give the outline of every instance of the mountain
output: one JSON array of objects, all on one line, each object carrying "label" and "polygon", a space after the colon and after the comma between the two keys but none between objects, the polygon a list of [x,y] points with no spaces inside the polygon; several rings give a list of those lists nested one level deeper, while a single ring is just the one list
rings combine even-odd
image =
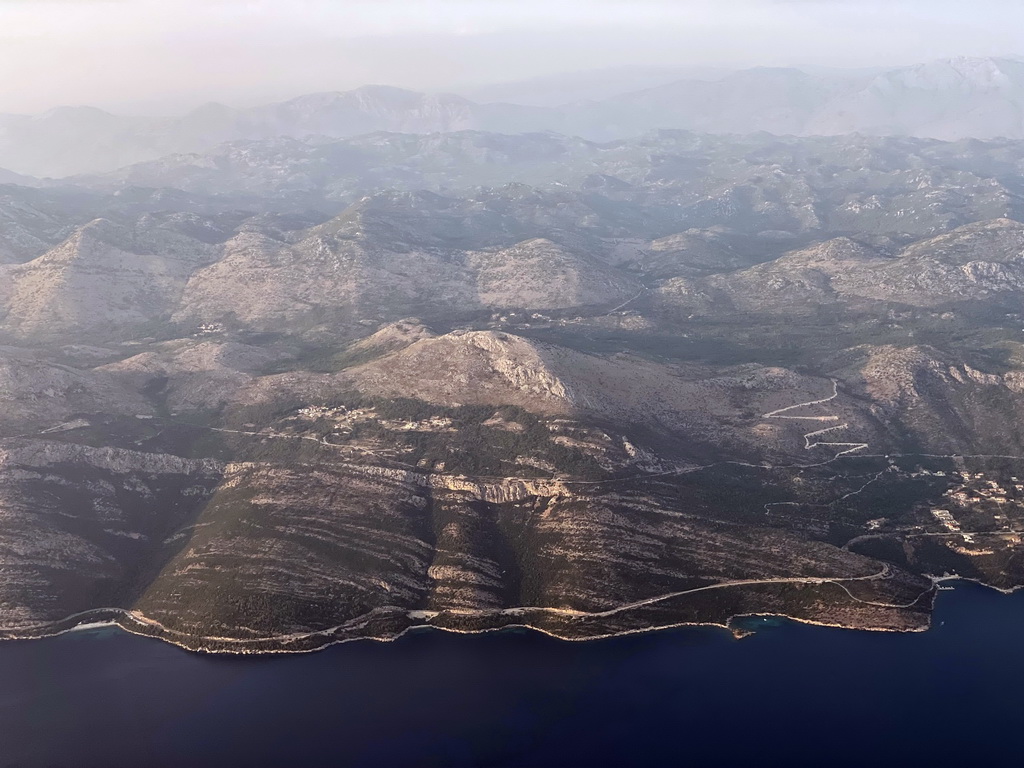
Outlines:
[{"label": "mountain", "polygon": [[914,66],[877,75],[861,88],[845,94],[819,109],[807,121],[800,132],[836,134],[856,131],[880,135],[910,135],[952,140],[968,137],[983,139],[1001,137],[1021,137],[1024,126],[1024,62],[1008,59],[981,59],[960,58]]},{"label": "mountain", "polygon": [[488,307],[503,308],[529,307],[541,310],[562,309],[591,305],[603,305],[627,298],[640,288],[639,283],[624,276],[599,260],[560,246],[543,237],[522,242],[510,248],[473,253],[470,257],[470,263],[475,272],[480,301]]},{"label": "mountain", "polygon": [[166,153],[151,135],[159,130],[161,121],[154,119],[118,116],[92,107],[60,107],[38,115],[0,115],[0,166],[24,174],[42,176],[59,176],[99,167],[112,168],[137,162]]},{"label": "mountain", "polygon": [[[562,221],[563,229],[598,232],[637,231],[655,237],[678,233],[688,227],[737,226],[755,231],[823,228],[837,231],[930,233],[973,220],[1016,215],[1020,197],[1013,142],[971,143],[855,136],[796,139],[760,135],[739,139],[674,131],[654,132],[626,142],[599,143],[552,134],[497,135],[473,131],[431,136],[376,134],[341,140],[273,140],[224,144],[207,154],[173,156],[101,176],[79,177],[75,182],[101,194],[115,193],[125,204],[168,206],[169,187],[186,192],[175,205],[194,204],[193,197],[244,200],[246,206],[306,211],[342,210],[382,188],[434,191],[442,196],[472,190],[493,218],[501,213],[479,188],[496,188],[495,202],[518,189],[519,207],[532,200],[535,218],[564,218],[573,209],[583,218]],[[438,227],[439,210],[417,218],[420,232]],[[498,229],[495,221],[480,225],[495,231],[519,226],[506,217]],[[585,208],[602,200],[600,215],[586,218]]]},{"label": "mountain", "polygon": [[[867,253],[863,277],[853,276],[854,260],[837,261],[830,291],[858,280],[863,296],[877,295],[891,256],[908,243],[968,224],[1024,216],[1016,174],[1018,145],[1011,142],[947,144],[926,140],[861,137],[782,139],[766,135],[736,139],[664,131],[627,142],[601,144],[547,134],[511,136],[465,131],[434,136],[378,134],[333,141],[272,140],[225,145],[213,154],[138,166],[109,176],[80,178],[78,188],[8,189],[0,234],[9,251],[0,303],[8,332],[22,336],[59,335],[74,327],[79,333],[150,334],[164,322],[184,328],[213,324],[267,331],[282,324],[295,330],[443,315],[453,306],[465,313],[502,310],[556,311],[623,304],[661,279],[660,293],[682,290],[686,281],[751,267],[750,278],[820,283],[827,259],[798,254],[847,242]],[[941,279],[966,291],[989,289],[981,254],[969,275],[958,265]],[[747,279],[741,274],[707,280],[693,296],[723,295]],[[933,301],[920,279],[904,299],[891,291],[888,300]],[[804,299],[822,303],[826,293],[805,293]]]},{"label": "mountain", "polygon": [[[765,131],[780,135],[833,135],[855,133],[882,136],[910,136],[951,140],[967,138],[1024,138],[1024,64],[1016,60],[959,58],[878,72],[760,68],[671,81],[627,91],[606,82],[599,88],[582,85],[585,98],[573,82],[552,81],[543,87],[564,92],[564,98],[544,97],[537,106],[494,101],[501,89],[477,102],[452,94],[427,94],[386,86],[367,86],[350,91],[312,94],[275,104],[239,110],[213,103],[176,118],[121,117],[88,107],[64,107],[36,116],[0,115],[0,167],[22,174],[57,177],[104,172],[173,155],[205,153],[226,142],[352,137],[381,131],[425,135],[463,131],[480,131],[513,134],[554,131],[602,142],[634,137],[656,129],[743,134]],[[198,169],[215,176],[221,168],[199,164]],[[236,150],[233,163],[244,165],[247,158]],[[637,86],[651,82],[637,75]]]},{"label": "mountain", "polygon": [[1024,106],[1024,64],[1016,60],[956,58],[891,70],[875,74],[826,72],[813,74],[794,69],[759,68],[737,72],[711,82],[685,80],[634,93],[620,95],[599,103],[579,124],[584,135],[593,136],[602,129],[609,136],[645,127],[680,128],[715,133],[748,133],[756,131],[798,135],[831,135],[851,133],[890,136],[912,136],[948,140],[1024,136],[1021,117]]},{"label": "mountain", "polygon": [[[523,625],[575,641],[693,623],[744,629],[735,617],[767,613],[847,628],[918,632],[928,627],[939,578],[952,573],[1006,590],[1023,586],[1024,464],[1024,142],[869,136],[714,135],[667,129],[606,143],[544,132],[512,135],[461,129],[452,133],[244,139],[103,174],[0,191],[0,637],[37,637],[101,619],[196,650],[223,652],[304,651],[355,638],[392,639],[416,625],[468,632]],[[355,97],[293,104],[278,119],[321,129],[331,115],[373,111]],[[736,94],[820,80],[764,70],[731,78]],[[416,96],[374,93],[374,119],[393,120],[424,105]],[[230,111],[210,106],[204,131],[235,120]]]},{"label": "mountain", "polygon": [[[1017,312],[1024,310],[1019,293],[1024,284],[1024,225],[1006,218],[969,224],[942,235],[920,241],[894,253],[883,253],[848,238],[831,240],[734,273],[687,281],[686,294],[699,295],[719,311],[727,304],[742,310],[792,313],[795,307],[813,310],[826,305],[869,306],[882,302],[921,307],[940,307],[982,301],[992,308],[1004,307]],[[669,292],[678,291],[683,283],[675,283]]]},{"label": "mountain", "polygon": [[23,189],[0,187],[0,265],[25,261],[42,254],[58,239],[67,234],[71,225],[65,217],[57,216],[36,206],[30,195],[25,195]]},{"label": "mountain", "polygon": [[808,123],[826,103],[841,97],[852,85],[844,78],[808,74],[796,69],[757,68],[733,73],[715,81],[684,80],[643,91],[618,96],[597,105],[593,115],[586,115],[597,126],[607,119],[609,136],[626,131],[654,128],[678,128],[711,133],[747,133],[762,131],[783,135],[808,133]]},{"label": "mountain", "polygon": [[229,140],[312,136],[344,137],[377,131],[431,133],[468,129],[518,131],[557,126],[559,118],[542,109],[499,104],[480,105],[454,95],[435,95],[382,86],[367,86],[352,91],[306,95],[286,102],[248,109],[234,109],[218,104],[207,104],[180,118],[146,118],[122,117],[89,107],[61,108],[36,116],[0,115],[0,167],[41,176],[62,176],[108,170],[174,153],[203,151]]},{"label": "mountain", "polygon": [[142,324],[165,315],[176,302],[190,273],[210,259],[211,250],[205,244],[144,220],[133,230],[104,219],[98,219],[78,229],[62,244],[32,261],[7,267],[6,282],[1,297],[6,327],[24,335],[66,333],[75,328],[79,331],[104,332]]}]

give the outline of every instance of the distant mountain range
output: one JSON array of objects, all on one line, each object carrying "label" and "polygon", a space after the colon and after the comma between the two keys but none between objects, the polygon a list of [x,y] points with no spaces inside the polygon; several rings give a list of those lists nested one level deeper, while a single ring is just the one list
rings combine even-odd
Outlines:
[{"label": "distant mountain range", "polygon": [[[313,94],[256,108],[238,109],[210,103],[178,118],[121,117],[92,107],[63,107],[38,115],[0,115],[0,167],[19,174],[56,177],[105,171],[175,153],[205,152],[224,142],[248,139],[321,136],[340,138],[380,131],[420,134],[472,130],[512,133],[554,131],[598,141],[621,139],[664,127],[716,133],[769,133],[803,135],[858,133],[945,139],[1024,138],[1024,62],[1008,58],[957,58],[875,73],[807,72],[795,69],[755,68],[709,79],[685,79],[647,89],[557,106],[531,106],[492,102],[483,103],[452,94],[426,94],[385,86],[367,86],[347,92]],[[566,97],[595,91],[566,86]]]},{"label": "distant mountain range", "polygon": [[555,107],[585,101],[601,101],[625,94],[657,87],[682,80],[718,80],[736,70],[730,68],[698,67],[683,68],[626,66],[541,76],[508,82],[494,83],[456,90],[462,95],[480,103],[499,102],[544,107]]}]

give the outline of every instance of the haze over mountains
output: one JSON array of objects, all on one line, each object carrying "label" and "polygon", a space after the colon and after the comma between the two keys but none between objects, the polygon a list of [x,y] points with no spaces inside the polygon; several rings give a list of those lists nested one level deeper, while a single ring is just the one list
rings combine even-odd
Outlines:
[{"label": "haze over mountains", "polygon": [[[468,631],[524,624],[574,640],[692,622],[727,624],[738,614],[773,613],[847,627],[918,631],[928,625],[936,575],[956,573],[1005,589],[1024,584],[1024,432],[1024,141],[864,136],[724,136],[667,129],[605,144],[553,133],[505,134],[463,129],[452,133],[250,138],[56,183],[0,186],[0,637],[28,637],[101,618],[196,649],[226,651],[309,650],[356,637],[391,638],[419,624]],[[324,98],[273,113],[322,119]]]},{"label": "haze over mountains", "polygon": [[242,110],[210,103],[178,118],[123,117],[88,107],[61,107],[36,116],[0,115],[0,169],[41,178],[103,172],[176,153],[203,153],[224,142],[309,137],[344,138],[372,132],[427,133],[475,130],[509,133],[552,131],[598,141],[621,139],[664,128],[719,133],[765,132],[800,135],[864,134],[937,138],[1024,138],[1024,62],[1009,58],[957,58],[873,73],[831,71],[810,73],[794,69],[749,69],[707,79],[684,79],[650,88],[611,95],[584,80],[567,83],[567,97],[583,99],[552,106],[551,82],[490,90],[490,97],[521,94],[537,106],[475,101],[452,94],[426,94],[383,86],[369,86],[346,92],[312,94],[276,104]]},{"label": "haze over mountains", "polygon": [[0,637],[34,637],[100,618],[192,648],[221,651],[308,650],[356,637],[392,638],[416,625],[475,631],[524,624],[573,640],[769,612],[844,627],[915,631],[927,627],[937,578],[951,572],[1008,590],[1024,583],[1024,137],[1020,123],[1024,65],[1012,59],[960,59],[869,74],[758,69],[623,90],[613,84],[597,98],[516,106],[381,87],[312,95],[248,110],[209,104],[179,119],[123,118],[85,107],[3,119],[0,208]]}]

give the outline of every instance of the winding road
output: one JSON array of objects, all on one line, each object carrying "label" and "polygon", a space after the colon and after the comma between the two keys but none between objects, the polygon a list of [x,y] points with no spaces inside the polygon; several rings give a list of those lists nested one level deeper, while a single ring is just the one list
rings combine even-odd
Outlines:
[{"label": "winding road", "polygon": [[[774,419],[797,420],[816,422],[836,422],[840,420],[839,416],[834,414],[818,415],[785,415],[794,410],[822,405],[836,400],[839,394],[837,379],[831,379],[833,393],[828,397],[799,403],[771,411],[762,415],[762,419]],[[849,423],[843,423],[809,432],[804,434],[805,450],[810,450],[820,447],[843,448],[833,458],[865,450],[869,447],[868,443],[823,441],[811,439],[824,435],[849,428]]]}]

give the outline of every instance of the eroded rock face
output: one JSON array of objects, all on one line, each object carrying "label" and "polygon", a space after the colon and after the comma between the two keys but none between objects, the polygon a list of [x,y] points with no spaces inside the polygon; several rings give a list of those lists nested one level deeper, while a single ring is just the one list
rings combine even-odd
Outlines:
[{"label": "eroded rock face", "polygon": [[457,332],[445,336],[418,341],[398,352],[355,369],[350,376],[362,390],[392,396],[408,394],[433,402],[472,402],[521,404],[552,412],[564,412],[573,406],[573,396],[566,384],[553,372],[542,347],[515,336],[487,331],[477,332]]}]

